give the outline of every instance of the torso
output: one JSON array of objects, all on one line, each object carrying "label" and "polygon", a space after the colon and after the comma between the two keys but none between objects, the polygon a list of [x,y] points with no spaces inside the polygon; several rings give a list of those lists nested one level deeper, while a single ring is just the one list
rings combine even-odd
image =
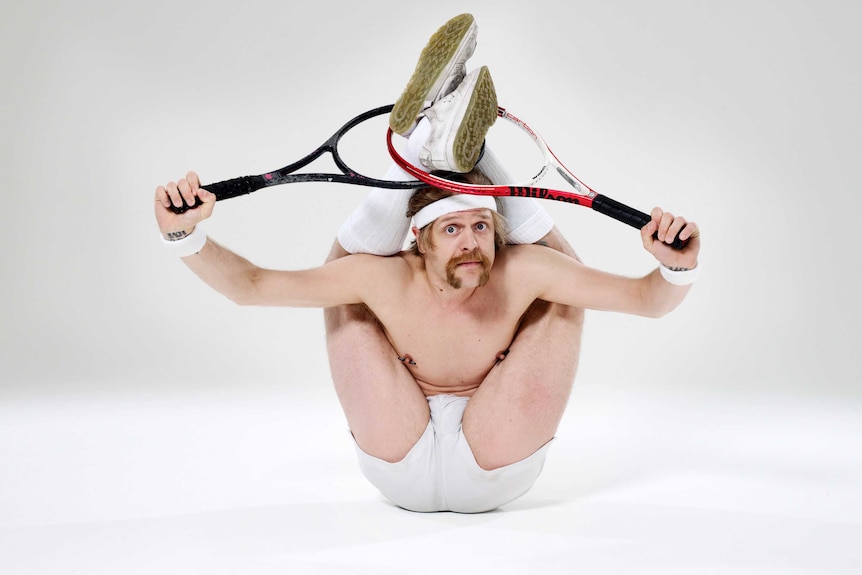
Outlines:
[{"label": "torso", "polygon": [[405,359],[405,363],[426,395],[445,393],[468,396],[474,393],[496,362],[498,355],[509,348],[522,315],[532,300],[512,289],[504,290],[503,285],[512,286],[504,280],[507,270],[507,258],[498,256],[487,285],[475,289],[469,297],[457,305],[446,305],[436,295],[426,279],[422,259],[404,253],[400,257],[407,263],[402,282],[394,282],[367,305],[382,323],[386,334],[396,353]]}]

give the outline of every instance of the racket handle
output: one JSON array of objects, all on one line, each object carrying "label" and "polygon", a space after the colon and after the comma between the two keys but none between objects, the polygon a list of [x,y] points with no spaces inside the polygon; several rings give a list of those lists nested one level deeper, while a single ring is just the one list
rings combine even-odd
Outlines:
[{"label": "racket handle", "polygon": [[[633,227],[639,230],[649,223],[652,219],[649,215],[642,212],[603,195],[599,194],[593,198],[592,209]],[[678,235],[670,245],[673,248],[679,250],[683,248],[686,242],[683,242]]]},{"label": "racket handle", "polygon": [[[266,186],[268,181],[262,176],[259,175],[255,176],[245,176],[231,179],[207,185],[200,186],[216,196],[216,200],[221,200],[233,198],[240,195],[249,194]],[[198,206],[202,203],[196,197],[194,205],[189,205],[184,201],[183,206],[171,206],[172,211],[179,214]]]}]

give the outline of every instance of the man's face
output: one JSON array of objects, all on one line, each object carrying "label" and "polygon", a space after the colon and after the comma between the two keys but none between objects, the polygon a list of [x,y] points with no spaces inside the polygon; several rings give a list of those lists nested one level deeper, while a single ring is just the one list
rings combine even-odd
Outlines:
[{"label": "man's face", "polygon": [[427,262],[435,268],[441,267],[448,284],[454,288],[471,288],[484,286],[488,282],[495,254],[494,243],[494,224],[490,209],[476,209],[467,211],[456,212],[442,216],[433,222],[431,231],[434,247],[430,253],[425,254]]}]

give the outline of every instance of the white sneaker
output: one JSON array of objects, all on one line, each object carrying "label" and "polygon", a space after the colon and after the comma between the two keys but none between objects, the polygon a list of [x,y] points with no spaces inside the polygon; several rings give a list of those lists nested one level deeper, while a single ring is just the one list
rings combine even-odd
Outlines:
[{"label": "white sneaker", "polygon": [[431,124],[431,133],[419,153],[419,161],[426,169],[465,173],[471,171],[478,160],[487,131],[497,118],[497,100],[493,81],[487,67],[483,66],[467,75],[455,90],[435,103],[423,113]]},{"label": "white sneaker", "polygon": [[413,130],[423,110],[451,92],[459,85],[465,76],[465,64],[476,48],[477,25],[472,14],[462,14],[451,19],[434,33],[421,53],[415,70],[402,94],[395,104],[389,118],[393,132],[406,136]]}]

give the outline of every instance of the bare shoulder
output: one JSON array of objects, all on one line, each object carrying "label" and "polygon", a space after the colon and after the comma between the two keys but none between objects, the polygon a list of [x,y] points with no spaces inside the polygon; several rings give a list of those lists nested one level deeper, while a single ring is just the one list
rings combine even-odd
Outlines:
[{"label": "bare shoulder", "polygon": [[532,244],[508,246],[499,252],[498,261],[505,277],[510,282],[516,282],[542,299],[541,294],[546,294],[550,286],[561,282],[571,284],[575,282],[589,281],[590,269],[579,261],[554,249],[541,245]]},{"label": "bare shoulder", "polygon": [[392,273],[396,273],[400,270],[406,269],[406,261],[403,253],[390,256],[381,256],[361,253],[359,254],[351,254],[341,258],[331,261],[327,265],[335,265],[353,269],[359,271],[364,270],[376,273],[388,271]]},{"label": "bare shoulder", "polygon": [[507,246],[497,252],[493,266],[492,279],[496,273],[498,278],[505,282],[509,289],[517,289],[534,298],[545,290],[549,282],[553,281],[556,271],[569,264],[570,258],[545,246],[529,244]]},{"label": "bare shoulder", "polygon": [[561,263],[572,259],[557,251],[545,246],[534,244],[515,245],[507,246],[499,251],[497,255],[497,262],[521,273],[528,270],[533,271],[539,271],[545,267],[554,265],[554,262]]},{"label": "bare shoulder", "polygon": [[403,289],[403,282],[407,281],[412,275],[413,271],[409,254],[403,253],[386,257],[367,254],[353,254],[331,262],[327,265],[343,266],[348,271],[343,275],[347,278],[352,278],[356,281],[370,288],[373,294],[390,289]]}]

